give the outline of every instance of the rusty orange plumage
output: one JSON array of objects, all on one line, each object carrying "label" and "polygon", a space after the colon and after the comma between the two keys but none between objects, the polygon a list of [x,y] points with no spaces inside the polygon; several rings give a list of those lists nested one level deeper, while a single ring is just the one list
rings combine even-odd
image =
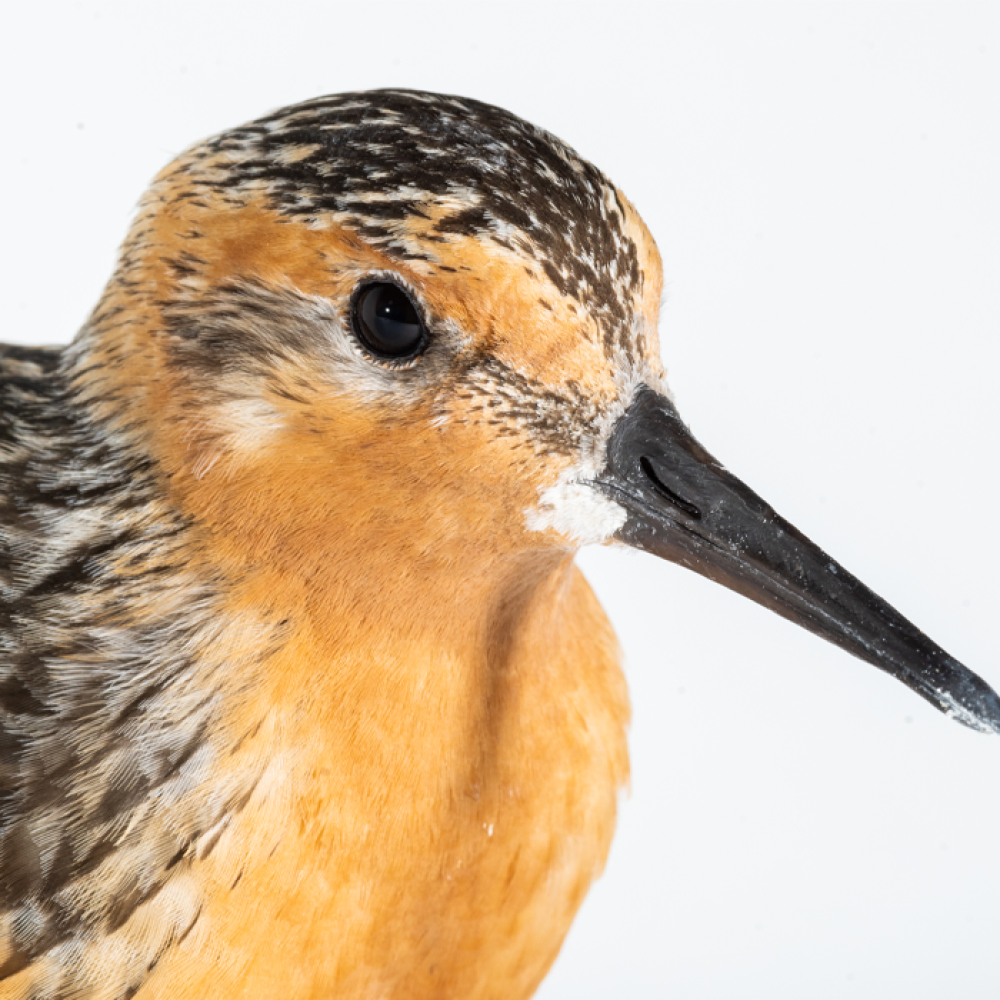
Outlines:
[{"label": "rusty orange plumage", "polygon": [[5,657],[0,678],[5,768],[0,801],[0,997],[527,998],[546,972],[610,846],[618,793],[626,781],[628,703],[613,631],[572,559],[580,544],[622,540],[704,571],[890,671],[972,726],[997,729],[996,696],[773,514],[691,440],[669,402],[656,339],[662,272],[654,241],[622,192],[557,139],[503,111],[468,100],[399,90],[322,97],[197,144],[158,176],[142,202],[107,290],[79,337],[66,349],[2,349],[2,451]]}]

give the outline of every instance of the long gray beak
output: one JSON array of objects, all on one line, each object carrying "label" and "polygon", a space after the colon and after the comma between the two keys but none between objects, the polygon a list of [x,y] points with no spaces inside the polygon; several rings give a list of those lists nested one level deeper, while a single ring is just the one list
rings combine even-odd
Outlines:
[{"label": "long gray beak", "polygon": [[606,467],[592,485],[626,509],[628,519],[615,535],[620,541],[686,567],[746,596],[894,676],[951,717],[977,731],[1000,733],[1000,698],[982,679],[955,660],[784,519],[723,467],[691,436],[670,400],[643,385],[611,434]]}]

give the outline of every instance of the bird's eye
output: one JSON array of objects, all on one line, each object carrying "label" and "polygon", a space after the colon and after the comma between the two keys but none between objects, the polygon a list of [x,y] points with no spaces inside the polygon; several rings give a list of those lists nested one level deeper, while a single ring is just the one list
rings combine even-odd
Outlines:
[{"label": "bird's eye", "polygon": [[379,358],[397,360],[415,357],[424,350],[428,338],[426,329],[409,295],[395,283],[377,282],[362,287],[355,297],[352,308],[352,322],[355,334],[364,347],[372,354]]}]

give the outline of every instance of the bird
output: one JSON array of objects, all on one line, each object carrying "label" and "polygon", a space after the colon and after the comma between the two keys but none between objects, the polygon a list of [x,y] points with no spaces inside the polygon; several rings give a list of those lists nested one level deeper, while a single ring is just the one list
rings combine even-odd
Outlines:
[{"label": "bird", "polygon": [[547,972],[589,887],[604,866],[628,772],[628,699],[615,632],[573,559],[584,544],[631,545],[718,581],[896,677],[961,724],[1000,733],[997,694],[795,529],[705,450],[681,419],[666,381],[657,335],[663,271],[655,241],[630,201],[604,174],[551,134],[506,111],[471,99],[405,89],[329,95],[282,109],[193,145],[159,173],[140,202],[107,287],[77,337],[64,347],[0,347],[0,999],[403,998],[529,998]]}]

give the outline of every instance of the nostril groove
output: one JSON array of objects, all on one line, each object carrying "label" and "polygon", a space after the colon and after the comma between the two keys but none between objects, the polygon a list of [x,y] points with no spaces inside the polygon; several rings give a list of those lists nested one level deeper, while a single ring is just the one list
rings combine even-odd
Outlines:
[{"label": "nostril groove", "polygon": [[693,518],[700,519],[703,515],[698,507],[678,495],[665,485],[657,475],[650,460],[644,456],[639,460],[642,471],[658,493],[669,502]]}]

